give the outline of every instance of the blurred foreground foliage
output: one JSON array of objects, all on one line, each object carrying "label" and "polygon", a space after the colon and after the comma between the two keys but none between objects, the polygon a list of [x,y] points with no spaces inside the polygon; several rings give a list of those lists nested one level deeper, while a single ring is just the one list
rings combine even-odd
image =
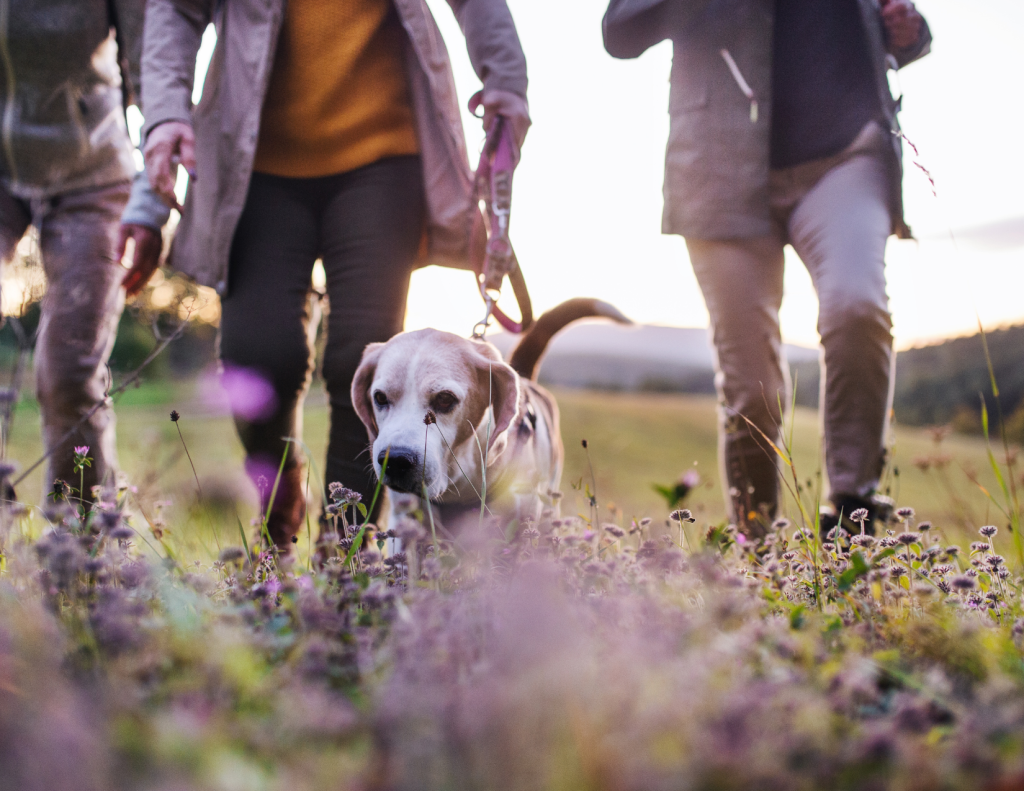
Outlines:
[{"label": "blurred foreground foliage", "polygon": [[[537,523],[507,524],[491,519],[454,539],[432,536],[428,520],[405,517],[385,533],[359,521],[343,501],[329,510],[319,564],[280,560],[249,540],[220,547],[218,560],[207,564],[181,556],[154,513],[136,509],[130,488],[102,492],[86,514],[65,491],[46,506],[43,536],[33,540],[26,510],[4,506],[0,589],[0,787],[15,789],[636,789],[1012,789],[1024,780],[1024,611],[1020,568],[1000,554],[1012,537],[986,526],[971,547],[959,547],[904,508],[873,537],[834,532],[823,541],[814,528],[777,520],[757,543],[725,525],[697,527],[687,511],[674,511],[671,520],[606,523],[548,513]],[[384,557],[386,539],[399,539],[403,550]]]}]

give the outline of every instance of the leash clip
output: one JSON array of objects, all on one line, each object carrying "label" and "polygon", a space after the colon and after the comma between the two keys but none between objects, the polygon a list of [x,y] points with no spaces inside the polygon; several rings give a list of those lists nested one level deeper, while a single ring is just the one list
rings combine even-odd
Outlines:
[{"label": "leash clip", "polygon": [[482,289],[485,305],[485,313],[483,319],[475,324],[472,331],[471,339],[476,340],[483,340],[487,330],[489,328],[494,306],[494,299]]}]

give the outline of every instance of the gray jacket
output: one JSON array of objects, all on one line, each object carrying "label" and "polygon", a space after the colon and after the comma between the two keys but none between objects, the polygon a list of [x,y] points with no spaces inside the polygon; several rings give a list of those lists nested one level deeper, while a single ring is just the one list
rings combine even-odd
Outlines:
[{"label": "gray jacket", "polygon": [[[190,185],[168,263],[201,283],[225,293],[230,246],[245,202],[254,160],[262,108],[284,11],[284,0],[149,0],[143,56],[143,95],[146,112],[145,134],[157,124],[174,120],[193,124],[196,137],[197,177]],[[471,225],[475,211],[473,186],[455,86],[445,45],[425,0],[392,0],[409,39],[406,61],[420,146],[427,205],[427,256],[420,262],[467,266]],[[463,30],[473,66],[485,86],[526,95],[527,79],[525,59],[505,0],[448,0]],[[196,56],[204,28],[212,19],[219,35],[198,107],[193,108],[191,100]]]},{"label": "gray jacket", "polygon": [[[44,199],[62,193],[99,187],[133,179],[137,173],[124,113],[126,103],[134,100],[134,88],[138,86],[145,0],[0,0],[0,85],[4,86],[0,143],[0,180],[9,193],[21,199]],[[140,178],[132,188],[137,220],[157,228],[166,220],[167,208],[149,192],[147,182]]]},{"label": "gray jacket", "polygon": [[[670,134],[667,148],[664,196],[663,232],[699,239],[750,238],[771,233],[768,195],[774,0],[612,0],[603,21],[604,44],[610,55],[620,58],[634,58],[662,40],[672,39],[674,50],[670,84]],[[887,69],[900,67],[928,53],[932,35],[925,24],[918,42],[905,51],[890,51],[886,44],[878,0],[858,0],[883,113],[892,131],[890,198],[894,233],[903,238],[911,236],[902,216],[902,152],[897,115],[901,101],[890,96]],[[742,77],[758,100],[757,120],[752,122],[751,103],[740,84]],[[739,79],[731,70],[722,51],[726,50],[738,67]]]}]

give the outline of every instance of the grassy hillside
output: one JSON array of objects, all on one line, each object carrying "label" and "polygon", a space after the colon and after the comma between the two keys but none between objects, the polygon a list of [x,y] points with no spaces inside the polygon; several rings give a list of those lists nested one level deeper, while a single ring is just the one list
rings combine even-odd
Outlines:
[{"label": "grassy hillside", "polygon": [[[562,432],[566,449],[563,513],[587,512],[587,504],[579,485],[591,483],[591,472],[580,440],[587,438],[602,521],[620,521],[647,516],[663,520],[670,509],[651,484],[671,484],[686,470],[696,469],[703,484],[686,502],[703,523],[715,523],[725,518],[716,458],[715,404],[711,397],[662,394],[622,394],[557,390],[562,412]],[[118,440],[122,467],[130,473],[143,501],[150,506],[170,499],[174,504],[165,509],[171,523],[184,521],[195,500],[195,483],[176,430],[167,415],[172,407],[182,413],[181,428],[208,497],[221,511],[226,528],[237,532],[233,500],[241,498],[239,515],[245,525],[255,511],[255,498],[241,471],[242,452],[229,418],[212,410],[207,396],[194,384],[174,386],[160,384],[125,393],[118,406]],[[896,427],[893,472],[886,484],[899,503],[914,506],[922,517],[952,530],[966,529],[1001,520],[969,477],[975,475],[991,492],[996,490],[981,439],[953,436],[936,445],[930,430]],[[815,488],[819,471],[817,412],[797,408],[793,434],[793,454],[799,479]],[[18,411],[9,454],[24,467],[39,455],[38,417],[29,404]],[[317,464],[321,468],[327,433],[327,413],[321,397],[315,393],[308,401],[305,418],[305,439]],[[44,486],[40,469],[18,488],[23,498],[37,503]],[[924,459],[948,456],[940,470],[933,464],[922,470]]]}]

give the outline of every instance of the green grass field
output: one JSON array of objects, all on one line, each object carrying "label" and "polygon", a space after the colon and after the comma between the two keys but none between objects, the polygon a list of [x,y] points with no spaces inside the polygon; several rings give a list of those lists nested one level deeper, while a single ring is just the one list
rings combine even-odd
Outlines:
[{"label": "green grass field", "polygon": [[[1024,773],[1024,612],[1020,544],[969,477],[992,488],[985,443],[957,436],[936,446],[929,431],[900,430],[895,448],[894,494],[919,515],[903,514],[892,536],[854,536],[846,542],[817,542],[814,532],[778,524],[762,542],[748,541],[721,524],[722,504],[715,467],[715,408],[711,398],[560,392],[567,457],[564,513],[582,512],[586,519],[544,519],[514,532],[495,519],[450,541],[410,518],[397,524],[403,550],[384,558],[359,525],[341,525],[336,556],[313,565],[304,536],[294,561],[240,547],[239,528],[251,537],[255,504],[231,421],[190,384],[133,391],[118,405],[121,464],[138,491],[98,506],[85,523],[72,502],[54,512],[52,530],[0,508],[0,787],[13,789],[263,791],[546,789],[565,791],[758,788],[915,791],[1020,788]],[[669,511],[650,483],[668,484],[695,464],[704,481],[685,504],[699,517],[683,534],[661,526]],[[793,454],[800,479],[817,488],[817,415],[798,410],[793,421]],[[28,405],[18,413],[10,451],[25,468],[39,452],[38,414]],[[305,434],[313,459],[323,457],[327,415],[320,395],[308,402]],[[202,502],[169,410],[176,409],[203,487]],[[600,514],[596,525],[578,482],[590,480],[592,463]],[[38,470],[19,487],[23,500],[38,500],[44,483]],[[645,514],[656,521],[630,533],[614,525]],[[942,453],[941,469],[924,472],[913,460]]]},{"label": "green grass field", "polygon": [[[712,398],[698,396],[558,391],[566,456],[563,514],[588,511],[583,486],[593,483],[581,439],[587,439],[602,521],[628,522],[633,517],[665,518],[669,507],[651,485],[672,483],[684,470],[697,469],[703,483],[684,503],[698,516],[698,525],[724,520],[724,507],[717,465],[715,404]],[[147,511],[169,500],[163,511],[171,530],[194,531],[197,521],[216,529],[216,536],[177,534],[176,539],[202,555],[215,544],[238,539],[234,503],[239,500],[238,517],[246,526],[255,513],[255,494],[242,473],[242,452],[229,418],[204,407],[193,383],[170,385],[163,383],[125,392],[117,404],[120,463],[139,490],[139,499]],[[1005,524],[1005,520],[970,477],[994,493],[997,488],[982,439],[952,435],[937,446],[931,431],[896,427],[892,466],[885,482],[899,505],[912,505],[920,515],[956,536],[988,523]],[[819,468],[818,418],[816,412],[797,408],[792,426],[794,467],[800,480],[816,492]],[[36,406],[29,400],[18,411],[8,453],[25,469],[41,453]],[[327,431],[327,413],[322,396],[314,391],[305,410],[305,440],[318,466],[322,467]],[[172,408],[181,412],[181,428],[213,512],[200,520],[192,519],[196,485],[176,429],[167,416]],[[19,488],[20,497],[29,502],[40,502],[44,484],[40,467]],[[949,459],[944,469],[922,471],[914,461],[942,453]],[[790,501],[786,512],[794,518],[797,510]]]}]

